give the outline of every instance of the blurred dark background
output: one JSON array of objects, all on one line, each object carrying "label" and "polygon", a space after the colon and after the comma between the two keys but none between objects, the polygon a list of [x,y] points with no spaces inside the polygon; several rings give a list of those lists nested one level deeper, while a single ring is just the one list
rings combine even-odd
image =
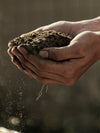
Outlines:
[{"label": "blurred dark background", "polygon": [[35,80],[30,78],[26,75],[20,71],[11,63],[10,58],[7,53],[7,45],[8,41],[19,35],[33,30],[41,26],[46,25],[59,20],[76,21],[86,19],[90,19],[96,17],[100,15],[100,0],[7,0],[0,0],[0,125],[7,128],[12,129],[26,133],[34,133],[32,132],[39,133],[100,133],[100,62],[98,62],[89,69],[80,79],[76,84],[71,87],[60,85],[49,85],[49,89],[47,94],[43,93],[43,96],[36,103],[35,99],[38,93],[41,88],[42,84]]}]

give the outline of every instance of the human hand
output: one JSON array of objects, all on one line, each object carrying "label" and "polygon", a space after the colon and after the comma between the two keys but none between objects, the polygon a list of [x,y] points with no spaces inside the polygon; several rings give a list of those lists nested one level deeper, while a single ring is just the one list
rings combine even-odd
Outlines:
[{"label": "human hand", "polygon": [[[21,65],[17,64],[17,63],[15,60],[14,62],[19,68],[33,78],[40,81],[41,82],[46,84],[51,83],[55,83],[67,85],[72,85],[79,79],[81,75],[87,71],[89,67],[97,61],[100,57],[100,34],[96,33],[98,32],[93,32],[87,31],[79,34],[74,38],[68,46],[59,48],[45,48],[40,55],[44,58],[40,58],[30,54],[27,50],[22,47],[18,46],[18,47],[12,49],[11,53],[16,56],[21,63]],[[48,52],[48,57],[45,57],[45,52]],[[56,61],[49,60],[52,59]],[[23,67],[24,69],[21,68]],[[44,55],[43,53],[44,51]]]},{"label": "human hand", "polygon": [[[43,26],[35,30],[34,31],[34,32],[39,31],[52,30],[56,30],[57,32],[61,32],[74,37],[75,35],[73,34],[77,34],[75,33],[81,29],[83,24],[76,22],[78,23],[73,22],[75,23],[71,22],[65,21],[59,21],[57,22],[56,22],[46,26]],[[16,45],[15,47],[14,44],[10,43],[7,45],[9,46],[8,53],[10,55],[12,62],[16,65],[17,62],[17,66],[18,66],[22,67],[22,71],[24,68],[22,66],[22,64],[14,54],[13,55],[12,49],[17,49]],[[24,35],[23,33],[22,37]]]},{"label": "human hand", "polygon": [[[65,33],[66,35],[70,35],[71,37],[75,37],[75,35],[76,35],[80,32],[82,32],[82,27],[84,27],[84,22],[79,21],[81,22],[73,22],[63,21],[59,21],[57,22],[56,22],[46,26],[43,26],[35,30],[34,31],[34,32],[39,31],[52,30],[56,30],[54,31]],[[13,63],[16,64],[13,62],[17,62],[18,67],[19,65],[22,66],[21,64],[22,64],[14,54],[13,55],[12,48],[16,48],[15,49],[18,47],[14,46],[14,44],[10,43],[8,44],[9,50],[8,48],[8,53],[10,56]],[[23,33],[22,37],[24,35]]]}]

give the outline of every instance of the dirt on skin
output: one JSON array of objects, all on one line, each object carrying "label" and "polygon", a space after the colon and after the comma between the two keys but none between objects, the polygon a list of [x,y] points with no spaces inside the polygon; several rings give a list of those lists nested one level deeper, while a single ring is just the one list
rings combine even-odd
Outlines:
[{"label": "dirt on skin", "polygon": [[72,38],[68,36],[63,33],[57,32],[53,30],[49,30],[51,31],[36,32],[31,32],[27,33],[15,38],[9,42],[14,44],[13,45],[17,46],[19,45],[23,46],[32,54],[37,55],[42,48],[53,47],[58,47],[67,46],[70,42]]}]

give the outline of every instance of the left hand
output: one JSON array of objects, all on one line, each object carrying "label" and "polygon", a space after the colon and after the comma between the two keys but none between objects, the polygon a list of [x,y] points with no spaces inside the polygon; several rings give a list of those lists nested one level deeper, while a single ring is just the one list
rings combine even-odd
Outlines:
[{"label": "left hand", "polygon": [[[99,60],[100,56],[100,40],[98,36],[99,35],[94,32],[87,32],[87,31],[79,34],[74,38],[68,46],[59,48],[49,48],[42,50],[42,55],[40,51],[40,54],[42,57],[37,57],[29,53],[28,52],[27,50],[22,47],[18,46],[19,47],[13,47],[11,50],[10,48],[8,52],[12,57],[12,54],[16,56],[21,63],[17,62],[17,60],[13,60],[13,63],[21,70],[27,74],[31,77],[34,78],[39,81],[46,84],[53,83],[55,83],[67,85],[72,85],[79,79],[82,74],[86,72],[88,68],[98,60]],[[46,58],[41,58],[44,57],[45,57],[45,52],[48,52],[48,57]],[[43,53],[44,50],[44,55]]]}]

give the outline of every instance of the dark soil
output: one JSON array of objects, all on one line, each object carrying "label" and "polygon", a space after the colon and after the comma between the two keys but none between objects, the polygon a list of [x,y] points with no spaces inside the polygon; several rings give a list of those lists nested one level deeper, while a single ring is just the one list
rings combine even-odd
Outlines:
[{"label": "dark soil", "polygon": [[57,47],[66,46],[70,43],[71,39],[72,38],[68,36],[63,33],[58,32],[51,30],[50,31],[38,32],[30,32],[28,33],[13,39],[13,40],[10,41],[10,43],[12,43],[16,46],[21,45],[28,49],[31,54],[33,54],[37,55],[39,51],[43,48],[52,47]]}]

